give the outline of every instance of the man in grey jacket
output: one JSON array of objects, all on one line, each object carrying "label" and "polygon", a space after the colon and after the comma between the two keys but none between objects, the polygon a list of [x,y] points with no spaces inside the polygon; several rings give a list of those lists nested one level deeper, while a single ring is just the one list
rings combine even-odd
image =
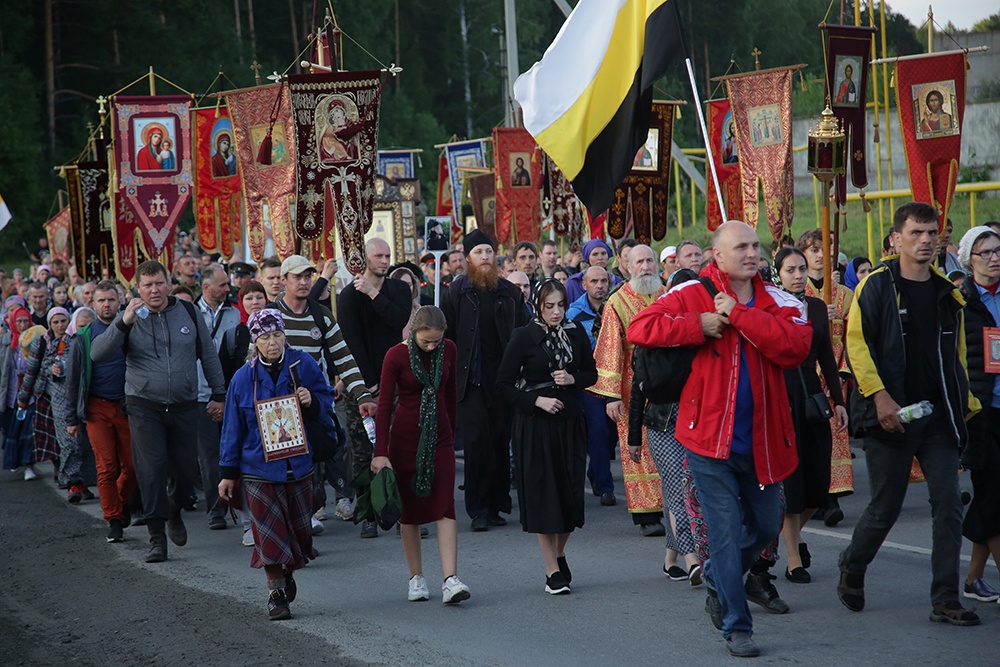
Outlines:
[{"label": "man in grey jacket", "polygon": [[[166,533],[176,545],[183,546],[188,539],[180,513],[184,500],[189,496],[196,465],[196,446],[191,431],[198,407],[198,360],[202,362],[204,373],[212,392],[205,411],[214,419],[221,422],[225,396],[222,368],[204,322],[192,305],[169,296],[170,283],[166,269],[155,260],[139,264],[137,272],[139,298],[133,298],[109,328],[92,342],[91,361],[100,362],[112,359],[117,351],[124,349],[126,359],[125,390],[135,467],[151,544],[146,562],[161,562],[167,559]],[[167,477],[173,480],[172,494],[168,498]]]}]

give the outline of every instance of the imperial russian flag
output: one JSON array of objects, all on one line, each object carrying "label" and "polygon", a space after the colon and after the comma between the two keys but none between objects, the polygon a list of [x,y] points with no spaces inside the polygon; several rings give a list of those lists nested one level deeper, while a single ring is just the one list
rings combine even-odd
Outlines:
[{"label": "imperial russian flag", "polygon": [[0,230],[6,227],[12,218],[12,216],[7,205],[0,195]]},{"label": "imperial russian flag", "polygon": [[634,157],[647,138],[653,83],[686,57],[676,0],[580,0],[539,62],[515,81],[513,94],[522,108],[525,128],[571,181],[576,194],[594,216],[611,206],[615,189],[631,169]]}]

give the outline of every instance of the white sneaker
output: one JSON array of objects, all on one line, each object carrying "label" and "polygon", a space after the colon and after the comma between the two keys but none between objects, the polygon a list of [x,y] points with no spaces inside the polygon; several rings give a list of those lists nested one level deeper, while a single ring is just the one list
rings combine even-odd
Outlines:
[{"label": "white sneaker", "polygon": [[429,600],[429,592],[426,580],[423,575],[414,575],[409,581],[408,601],[425,601]]},{"label": "white sneaker", "polygon": [[247,547],[251,547],[255,546],[255,543],[253,535],[252,530],[247,530],[243,532],[242,544]]},{"label": "white sneaker", "polygon": [[472,596],[471,595],[469,587],[459,580],[456,576],[452,575],[445,580],[442,586],[442,600],[444,604],[456,604],[468,599]]},{"label": "white sneaker", "polygon": [[39,477],[36,472],[32,466],[28,466],[25,470],[23,479],[26,481],[31,481],[35,480]]},{"label": "white sneaker", "polygon": [[325,528],[322,522],[313,515],[311,522],[312,533],[314,536],[322,533]]},{"label": "white sneaker", "polygon": [[353,519],[354,503],[349,499],[345,497],[338,500],[336,504],[335,513],[337,517],[344,521],[349,521]]},{"label": "white sneaker", "polygon": [[324,521],[328,518],[325,510],[325,506],[319,509],[314,515],[315,518],[320,521]]}]

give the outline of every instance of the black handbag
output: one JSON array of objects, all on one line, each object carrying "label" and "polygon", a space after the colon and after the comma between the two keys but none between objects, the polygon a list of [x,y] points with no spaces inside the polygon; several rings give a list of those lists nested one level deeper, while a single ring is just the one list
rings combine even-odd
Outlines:
[{"label": "black handbag", "polygon": [[833,411],[825,394],[821,392],[809,394],[804,379],[804,375],[801,366],[797,368],[805,397],[805,419],[807,423],[816,425],[825,424],[829,424],[829,420],[833,417]]}]

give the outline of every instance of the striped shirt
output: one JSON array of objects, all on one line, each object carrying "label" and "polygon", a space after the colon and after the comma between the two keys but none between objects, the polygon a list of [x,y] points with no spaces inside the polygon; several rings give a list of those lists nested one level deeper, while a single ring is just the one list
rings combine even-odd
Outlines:
[{"label": "striped shirt", "polygon": [[[345,386],[346,393],[359,404],[374,401],[368,392],[361,374],[351,353],[344,340],[339,326],[331,311],[321,304],[319,308],[323,315],[326,330],[325,343],[335,366],[335,375],[339,375]],[[334,385],[332,372],[328,369],[321,340],[321,331],[312,317],[308,306],[304,313],[294,313],[281,297],[273,303],[283,315],[286,338],[289,346],[309,354],[317,363]]]}]

